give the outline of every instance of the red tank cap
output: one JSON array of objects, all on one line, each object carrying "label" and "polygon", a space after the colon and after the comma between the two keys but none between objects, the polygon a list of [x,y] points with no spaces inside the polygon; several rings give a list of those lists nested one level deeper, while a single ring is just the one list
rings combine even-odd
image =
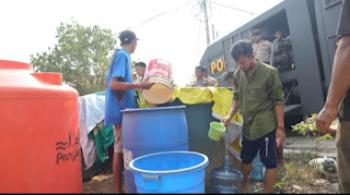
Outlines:
[{"label": "red tank cap", "polygon": [[32,66],[30,64],[22,62],[14,61],[4,60],[0,60],[0,70],[3,69],[12,69],[16,70],[17,69],[28,70],[32,70]]},{"label": "red tank cap", "polygon": [[35,72],[36,73],[32,73],[30,74],[39,80],[44,83],[55,85],[62,85],[62,75],[61,73],[45,72],[39,72],[41,73]]}]

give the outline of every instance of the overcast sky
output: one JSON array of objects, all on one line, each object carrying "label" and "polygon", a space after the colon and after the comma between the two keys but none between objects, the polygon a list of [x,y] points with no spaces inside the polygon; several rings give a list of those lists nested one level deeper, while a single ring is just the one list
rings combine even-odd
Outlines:
[{"label": "overcast sky", "polygon": [[[147,63],[154,58],[162,58],[170,62],[173,66],[174,79],[177,84],[184,85],[192,78],[194,68],[199,62],[201,56],[206,46],[206,38],[204,24],[201,20],[200,14],[199,0],[0,0],[0,7],[0,59],[29,62],[31,54],[40,53],[45,51],[56,43],[55,37],[57,28],[61,22],[69,22],[73,20],[82,25],[98,25],[103,28],[107,28],[116,33],[130,27],[140,39],[136,52],[132,56],[133,60],[141,60]],[[210,0],[209,9],[210,27],[213,23],[220,37],[232,31],[267,10],[281,2],[283,0]],[[233,9],[237,8],[254,13],[254,15]],[[162,13],[159,17],[153,17]],[[227,6],[223,8],[222,4]]]}]

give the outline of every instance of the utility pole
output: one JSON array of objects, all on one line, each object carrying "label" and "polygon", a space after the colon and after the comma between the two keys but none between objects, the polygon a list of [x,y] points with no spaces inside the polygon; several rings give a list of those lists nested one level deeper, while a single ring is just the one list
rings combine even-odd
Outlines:
[{"label": "utility pole", "polygon": [[207,45],[211,44],[210,43],[210,39],[209,24],[208,14],[207,5],[207,0],[202,0],[202,8],[204,12],[205,24],[206,35],[207,41]]}]

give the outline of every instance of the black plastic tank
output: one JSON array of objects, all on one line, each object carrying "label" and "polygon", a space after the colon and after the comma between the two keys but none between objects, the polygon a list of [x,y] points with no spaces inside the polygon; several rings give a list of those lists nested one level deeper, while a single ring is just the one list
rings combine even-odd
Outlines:
[{"label": "black plastic tank", "polygon": [[214,169],[211,175],[210,190],[211,193],[215,193],[224,194],[228,193],[229,194],[236,193],[240,193],[240,186],[242,178],[242,173],[239,171],[231,168],[230,165],[230,159],[228,155],[224,155],[224,163],[223,167],[221,167]]}]

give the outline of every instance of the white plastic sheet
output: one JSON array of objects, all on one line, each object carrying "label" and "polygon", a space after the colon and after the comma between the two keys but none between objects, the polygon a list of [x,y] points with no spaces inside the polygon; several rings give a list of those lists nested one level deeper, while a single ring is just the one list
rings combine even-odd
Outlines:
[{"label": "white plastic sheet", "polygon": [[84,161],[86,168],[86,170],[92,167],[97,157],[96,152],[95,143],[94,145],[94,140],[89,138],[89,134],[96,126],[99,123],[104,119],[105,101],[105,95],[101,94],[91,94],[79,97],[80,122],[80,143],[82,150]]}]

